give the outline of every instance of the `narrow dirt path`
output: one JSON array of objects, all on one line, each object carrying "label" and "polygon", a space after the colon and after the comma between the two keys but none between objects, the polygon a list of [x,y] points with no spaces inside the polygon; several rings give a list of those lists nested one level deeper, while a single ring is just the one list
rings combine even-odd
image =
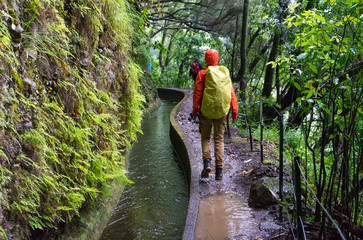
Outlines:
[{"label": "narrow dirt path", "polygon": [[[250,191],[250,187],[253,180],[258,179],[264,176],[278,177],[278,168],[274,164],[260,164],[260,156],[258,152],[250,152],[249,139],[241,137],[238,129],[231,127],[231,139],[225,135],[225,165],[223,171],[223,180],[217,182],[214,177],[214,159],[212,167],[212,175],[207,179],[199,179],[199,194],[200,200],[198,217],[195,234],[195,239],[286,239],[287,234],[286,223],[280,223],[277,218],[278,214],[278,205],[273,205],[266,209],[252,209],[247,204]],[[198,125],[187,120],[192,109],[192,90],[185,90],[189,97],[180,106],[177,115],[175,119],[181,129],[184,133],[194,150],[195,156],[200,157],[199,166],[200,173],[202,171],[201,146],[200,136]],[[276,158],[266,148],[264,158],[269,159]],[[256,140],[253,147],[257,147],[258,143]]]}]

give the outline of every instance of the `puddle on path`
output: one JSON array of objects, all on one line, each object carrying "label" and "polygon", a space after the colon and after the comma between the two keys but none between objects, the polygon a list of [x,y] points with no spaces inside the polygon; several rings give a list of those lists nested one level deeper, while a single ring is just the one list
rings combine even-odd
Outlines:
[{"label": "puddle on path", "polygon": [[247,202],[237,194],[220,191],[213,194],[205,196],[200,203],[197,223],[195,233],[195,239],[199,240],[226,239],[255,239],[259,238],[259,223],[256,222],[252,215],[254,210],[248,207]]}]

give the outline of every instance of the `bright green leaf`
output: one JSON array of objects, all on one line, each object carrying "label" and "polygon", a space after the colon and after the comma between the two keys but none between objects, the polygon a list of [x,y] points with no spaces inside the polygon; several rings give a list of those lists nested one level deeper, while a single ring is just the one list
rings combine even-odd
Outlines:
[{"label": "bright green leaf", "polygon": [[299,60],[305,59],[307,55],[306,53],[302,53],[298,55],[297,58]]},{"label": "bright green leaf", "polygon": [[316,18],[320,20],[321,22],[325,22],[325,18],[324,17],[317,14],[316,13]]},{"label": "bright green leaf", "polygon": [[300,90],[301,90],[301,87],[297,82],[293,81],[292,82],[297,89]]},{"label": "bright green leaf", "polygon": [[317,69],[313,64],[309,63],[307,64],[309,65],[311,70],[312,70],[316,75],[318,71],[317,70]]}]

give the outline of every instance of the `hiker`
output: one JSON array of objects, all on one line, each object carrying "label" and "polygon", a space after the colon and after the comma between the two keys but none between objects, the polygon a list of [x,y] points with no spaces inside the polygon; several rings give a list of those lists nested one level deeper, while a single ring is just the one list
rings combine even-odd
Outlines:
[{"label": "hiker", "polygon": [[203,169],[201,176],[203,178],[208,178],[211,171],[211,149],[210,140],[212,128],[213,127],[214,134],[215,154],[215,162],[216,166],[215,177],[216,180],[221,180],[223,177],[224,140],[225,123],[227,119],[226,117],[229,110],[231,107],[232,119],[232,123],[237,119],[238,111],[238,105],[235,93],[229,74],[229,70],[223,66],[218,66],[219,57],[217,50],[211,49],[206,51],[205,56],[205,60],[207,65],[206,69],[202,69],[197,76],[195,83],[193,97],[193,110],[192,112],[194,119],[199,112],[202,149]]},{"label": "hiker", "polygon": [[189,75],[190,76],[192,76],[194,83],[195,81],[197,76],[200,70],[204,69],[203,68],[202,64],[199,62],[198,58],[195,58],[195,59],[190,68]]}]

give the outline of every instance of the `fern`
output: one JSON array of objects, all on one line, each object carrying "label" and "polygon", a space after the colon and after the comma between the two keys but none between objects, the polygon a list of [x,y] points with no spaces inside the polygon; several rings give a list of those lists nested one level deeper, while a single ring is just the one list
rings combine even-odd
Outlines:
[{"label": "fern", "polygon": [[[6,168],[4,168],[1,164],[0,167],[0,183],[5,182],[5,183],[8,182],[9,178],[12,174],[12,172]],[[10,165],[10,164],[9,160],[7,156],[0,147],[0,159],[5,159],[9,165]],[[0,189],[3,189],[2,185],[1,183],[1,187]]]},{"label": "fern", "polygon": [[[12,42],[7,26],[5,26],[3,21],[0,21],[0,37],[1,41],[0,54],[0,62],[2,63],[0,66],[0,76],[5,76],[9,73],[8,69],[14,69],[15,67],[18,63],[18,61],[13,51]],[[12,17],[9,15],[7,15],[7,17]]]},{"label": "fern", "polygon": [[3,239],[8,240],[7,234],[6,233],[4,229],[0,226],[0,234],[1,232],[0,238]]},{"label": "fern", "polygon": [[[10,181],[15,183],[13,196],[1,199],[4,208],[32,229],[55,228],[57,223],[71,220],[85,204],[95,204],[100,196],[107,193],[109,185],[116,180],[123,184],[131,183],[126,177],[125,154],[141,130],[142,108],[144,99],[140,92],[138,79],[141,73],[140,69],[133,61],[127,61],[133,32],[127,1],[118,0],[102,1],[96,0],[72,2],[70,7],[78,10],[92,23],[90,37],[92,46],[87,46],[86,39],[78,30],[66,25],[64,19],[69,13],[63,2],[44,0],[30,0],[25,3],[23,10],[29,15],[26,23],[21,23],[26,29],[23,35],[24,54],[31,56],[23,66],[13,52],[12,42],[7,27],[0,21],[0,38],[4,45],[0,50],[0,74],[12,76],[15,87],[1,90],[1,98],[9,107],[0,106],[0,124],[12,138],[16,138],[29,149],[16,157],[16,170],[10,170],[8,156],[0,148],[0,158],[8,164],[0,167],[0,181]],[[84,49],[91,50],[92,69],[78,65],[76,58]],[[107,38],[112,39],[107,48],[116,48],[116,51],[98,52],[98,43],[99,31],[104,31]],[[59,73],[56,79],[48,79],[34,63],[48,62],[54,72]],[[24,117],[32,119],[33,127],[18,132],[18,124]],[[106,64],[115,72],[116,77],[111,87],[107,79]],[[33,79],[36,84],[37,93],[31,93],[24,77]],[[60,92],[67,92],[71,97],[75,107],[69,107],[68,100]],[[17,71],[19,64],[25,68],[24,74]],[[125,67],[119,68],[119,60],[125,61]],[[109,23],[107,32],[103,27],[105,22]],[[52,87],[47,86],[46,81],[52,81]],[[34,24],[41,26],[34,31]],[[100,80],[95,72],[99,72]],[[37,58],[38,62],[31,59]]]}]

